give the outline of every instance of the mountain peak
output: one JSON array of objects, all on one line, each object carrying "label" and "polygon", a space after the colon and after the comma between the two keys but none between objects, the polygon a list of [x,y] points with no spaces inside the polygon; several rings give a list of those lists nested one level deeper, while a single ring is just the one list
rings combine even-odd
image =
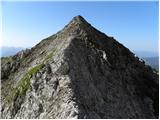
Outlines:
[{"label": "mountain peak", "polygon": [[158,74],[149,67],[137,57],[128,49],[117,41],[111,37],[109,37],[89,24],[82,16],[78,15],[73,18],[69,24],[56,34],[45,39],[29,50],[23,51],[14,56],[6,57],[1,60],[1,78],[2,82],[1,95],[1,118],[6,118],[41,119],[66,119],[73,118],[98,119],[129,118],[146,119],[159,117],[159,93]]},{"label": "mountain peak", "polygon": [[74,17],[73,20],[77,22],[86,22],[86,20],[80,15],[78,15]]},{"label": "mountain peak", "polygon": [[84,18],[80,15],[78,15],[73,18],[76,19],[83,20]]},{"label": "mountain peak", "polygon": [[63,34],[63,36],[69,34],[67,35],[72,35],[77,36],[87,34],[91,32],[89,31],[93,31],[90,29],[92,29],[91,24],[86,21],[81,15],[76,15],[78,16],[73,17],[71,21],[61,30],[64,32],[59,32]]},{"label": "mountain peak", "polygon": [[90,24],[80,15],[78,15],[74,17],[73,18],[70,23],[83,24]]}]

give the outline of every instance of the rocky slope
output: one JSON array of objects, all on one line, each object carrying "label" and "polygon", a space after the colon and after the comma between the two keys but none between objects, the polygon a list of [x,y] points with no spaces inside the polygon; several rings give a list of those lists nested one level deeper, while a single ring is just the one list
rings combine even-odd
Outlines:
[{"label": "rocky slope", "polygon": [[2,82],[1,87],[1,100],[2,104],[1,109],[1,118],[69,118],[142,118],[158,118],[159,101],[158,84],[158,75],[152,72],[152,70],[147,67],[144,62],[139,60],[131,51],[116,41],[113,37],[109,37],[97,30],[88,23],[80,16],[76,16],[63,30],[43,40],[37,45],[29,50],[22,51],[14,56],[2,58],[1,61],[1,76]]}]

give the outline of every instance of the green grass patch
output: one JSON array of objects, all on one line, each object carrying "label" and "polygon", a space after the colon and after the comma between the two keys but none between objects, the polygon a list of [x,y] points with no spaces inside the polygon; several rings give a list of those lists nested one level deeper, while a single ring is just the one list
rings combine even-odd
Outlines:
[{"label": "green grass patch", "polygon": [[32,68],[28,71],[28,75],[32,75],[37,73],[40,69],[44,67],[45,64],[43,63],[41,64],[40,64]]},{"label": "green grass patch", "polygon": [[30,84],[30,77],[35,74],[41,69],[43,68],[45,64],[43,63],[41,64],[40,64],[34,67],[29,70],[28,71],[22,78],[19,82],[17,86],[14,88],[13,89],[10,94],[11,95],[9,95],[4,99],[8,102],[6,103],[11,103],[16,97],[20,96],[21,97],[26,94],[27,90],[29,89],[31,85]]},{"label": "green grass patch", "polygon": [[21,79],[18,83],[18,85],[14,88],[13,89],[9,95],[8,96],[7,95],[5,99],[8,104],[10,104],[14,99],[18,97],[22,97],[26,94],[27,90],[31,87],[30,79],[33,75],[37,73],[44,67],[46,62],[48,62],[49,58],[50,60],[56,50],[56,48],[55,48],[50,52],[52,53],[48,54],[42,63],[37,65],[37,66],[34,67],[28,70],[27,72]]}]

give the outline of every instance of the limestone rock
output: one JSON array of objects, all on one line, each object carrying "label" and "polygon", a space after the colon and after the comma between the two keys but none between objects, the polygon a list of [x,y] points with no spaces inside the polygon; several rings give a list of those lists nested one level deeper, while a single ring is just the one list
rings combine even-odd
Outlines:
[{"label": "limestone rock", "polygon": [[46,119],[61,118],[65,119],[70,118],[90,118],[94,119],[105,118],[137,118],[150,118],[154,119],[159,117],[159,89],[158,75],[156,74],[143,63],[143,61],[139,61],[131,51],[113,38],[108,36],[92,27],[82,16],[75,16],[72,21],[56,34],[49,37],[43,40],[38,44],[29,50],[21,52],[14,56],[7,58],[2,58],[1,69],[2,89],[1,87],[2,94],[1,98],[2,102],[1,113],[1,118],[16,118],[31,119],[44,118]]}]

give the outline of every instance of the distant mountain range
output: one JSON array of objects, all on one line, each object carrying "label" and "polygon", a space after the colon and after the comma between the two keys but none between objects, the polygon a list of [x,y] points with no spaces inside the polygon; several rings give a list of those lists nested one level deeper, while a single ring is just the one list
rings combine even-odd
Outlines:
[{"label": "distant mountain range", "polygon": [[[2,57],[14,55],[18,52],[27,48],[22,47],[14,47],[2,46],[4,47],[0,47],[1,51],[0,57],[1,56]],[[149,58],[153,59],[151,58],[155,59],[153,58],[157,58],[157,56],[159,56],[157,51],[157,53],[155,52],[141,51],[133,51],[133,53],[135,53],[138,57],[143,58],[149,59],[147,58],[151,59]]]},{"label": "distant mountain range", "polygon": [[[147,65],[149,65],[153,68],[157,70],[159,69],[159,60],[158,53],[154,52],[140,51],[133,51],[137,56],[143,59],[145,60],[143,61],[145,61]],[[14,55],[20,51],[25,49],[27,48],[21,47],[8,47],[4,46],[2,47],[1,48],[1,52],[0,57],[5,57]]]},{"label": "distant mountain range", "polygon": [[[143,59],[145,60],[143,61],[147,62],[145,63],[151,66],[153,68],[157,70],[159,69],[159,62],[158,51],[157,53],[155,52],[139,51],[133,51],[137,56]],[[0,57],[3,57],[10,56],[14,55],[20,51],[25,49],[27,48],[21,47],[9,47],[3,46],[5,47],[1,47],[1,52]]]},{"label": "distant mountain range", "polygon": [[3,46],[5,47],[0,47],[1,51],[0,57],[5,57],[14,55],[18,52],[26,48],[20,47],[9,47]]},{"label": "distant mountain range", "polygon": [[151,67],[157,70],[159,70],[159,57],[148,57],[144,58],[141,58],[145,60],[146,64],[150,65]]},{"label": "distant mountain range", "polygon": [[159,56],[159,53],[158,52],[144,51],[133,51],[131,52],[135,53],[138,57],[143,58],[155,57]]}]

